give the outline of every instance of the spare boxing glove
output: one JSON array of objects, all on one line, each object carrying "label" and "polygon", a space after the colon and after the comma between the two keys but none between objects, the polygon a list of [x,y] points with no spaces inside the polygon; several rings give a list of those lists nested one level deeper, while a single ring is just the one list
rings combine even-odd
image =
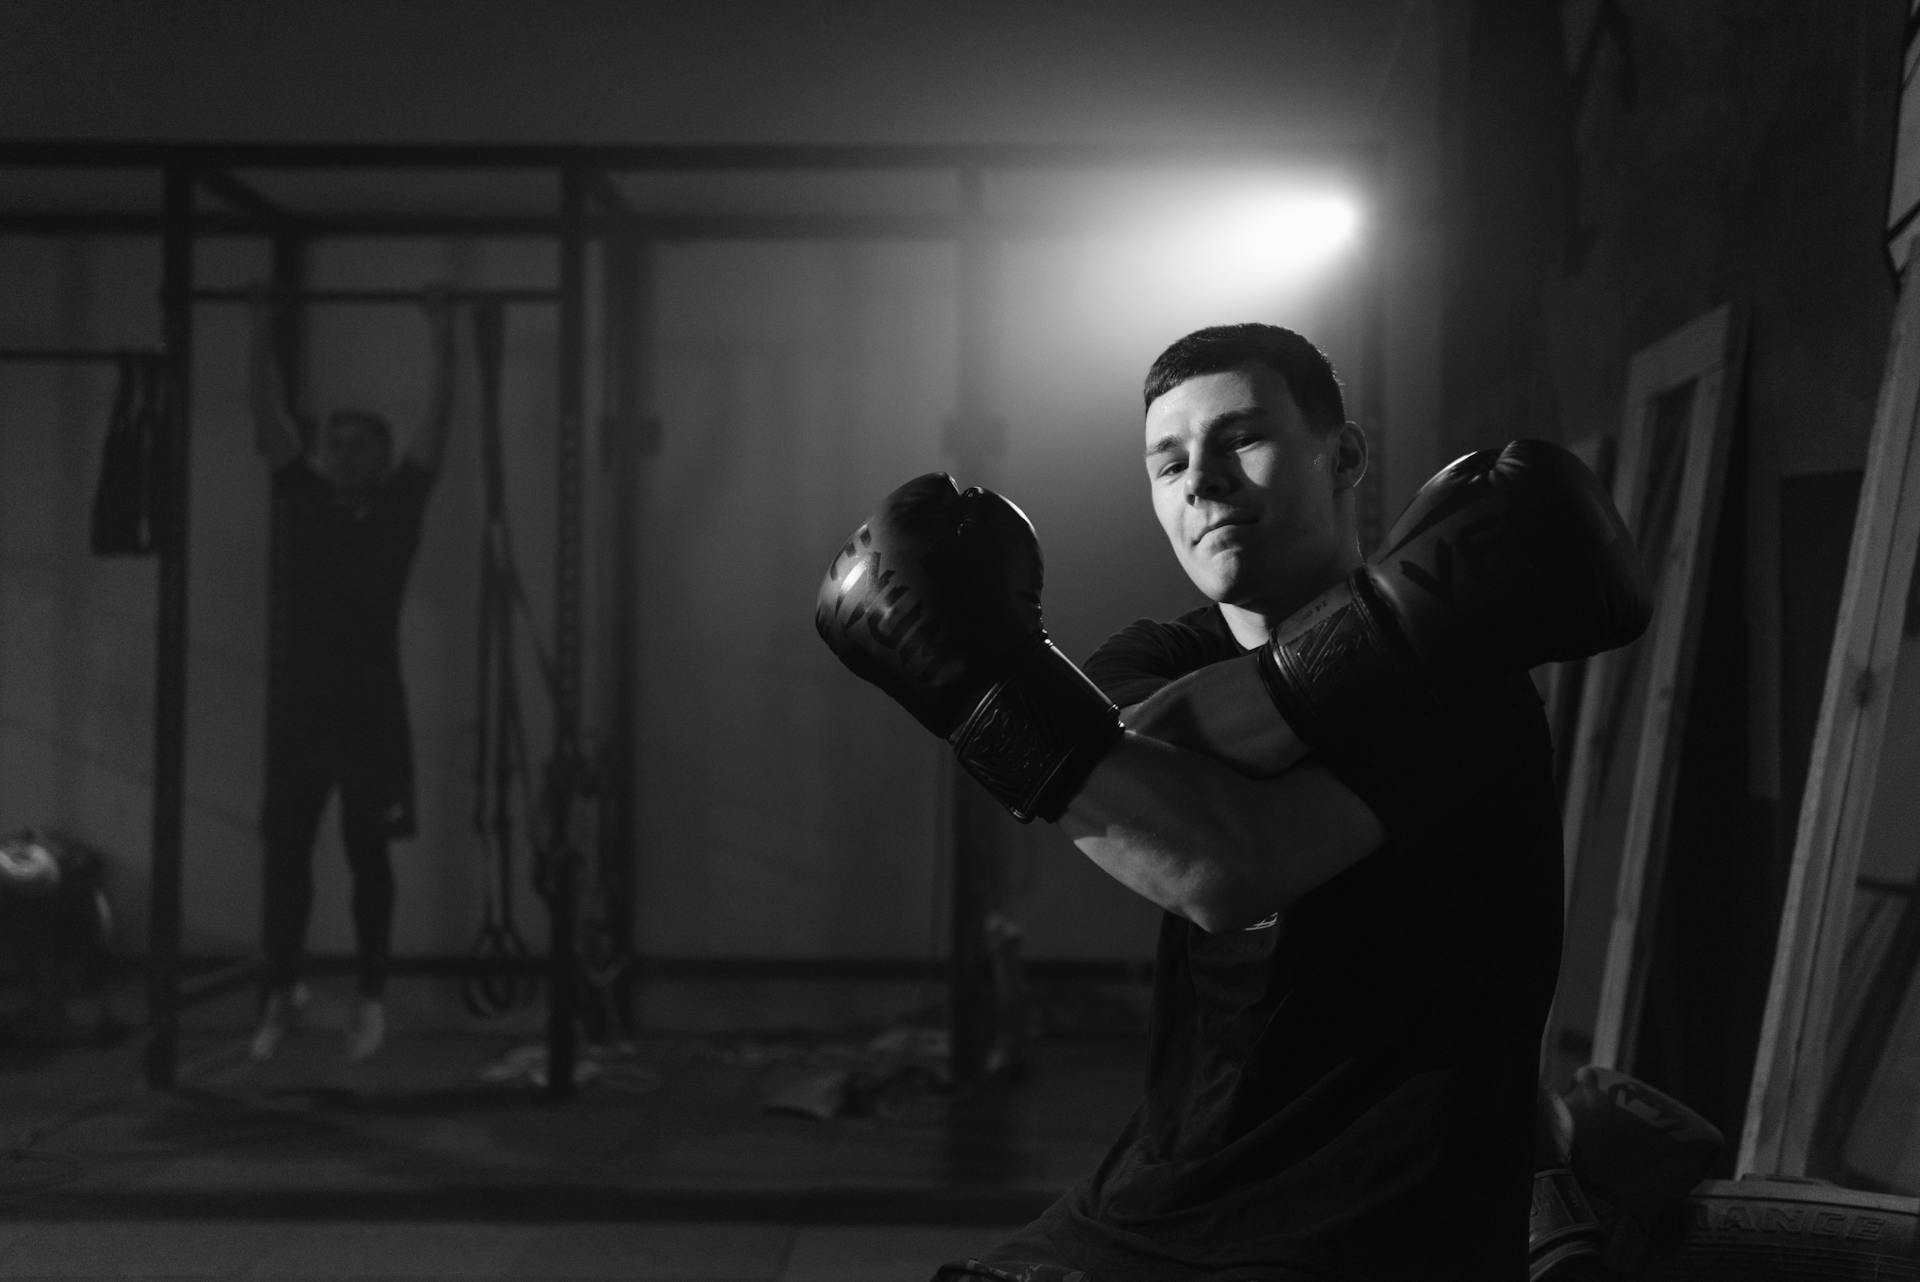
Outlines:
[{"label": "spare boxing glove", "polygon": [[1116,706],[1049,641],[1041,617],[1042,560],[1031,523],[1010,501],[976,486],[960,494],[946,473],[932,473],[914,479],[889,494],[835,555],[819,590],[815,628],[848,669],[882,689],[952,747],[961,765],[1020,821],[1057,819],[1098,761],[1123,732]]},{"label": "spare boxing glove", "polygon": [[1604,1260],[1620,1273],[1636,1271],[1644,1262],[1661,1225],[1696,1184],[1707,1177],[1725,1145],[1719,1128],[1687,1105],[1628,1074],[1594,1065],[1578,1069],[1569,1088],[1560,1095],[1571,1133],[1569,1165],[1594,1202],[1605,1227]]},{"label": "spare boxing glove", "polygon": [[1529,1239],[1529,1282],[1570,1282],[1605,1272],[1597,1268],[1602,1252],[1602,1225],[1570,1165],[1573,1121],[1562,1099],[1542,1086],[1536,1090],[1534,1153]]},{"label": "spare boxing glove", "polygon": [[1547,441],[1517,440],[1499,450],[1478,450],[1455,461],[1425,483],[1368,563],[1281,622],[1259,654],[1260,672],[1281,715],[1307,745],[1322,747],[1364,739],[1383,716],[1428,698],[1435,685],[1471,682],[1549,662],[1581,658],[1634,641],[1651,619],[1651,601],[1632,538],[1595,475],[1573,454]]}]

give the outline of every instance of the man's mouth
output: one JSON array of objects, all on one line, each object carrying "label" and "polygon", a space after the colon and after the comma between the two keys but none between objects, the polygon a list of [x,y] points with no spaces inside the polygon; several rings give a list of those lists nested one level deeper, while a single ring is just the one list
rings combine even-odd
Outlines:
[{"label": "man's mouth", "polygon": [[1206,525],[1195,539],[1196,544],[1215,531],[1235,526],[1252,524],[1256,518],[1248,514],[1236,513],[1217,518]]}]

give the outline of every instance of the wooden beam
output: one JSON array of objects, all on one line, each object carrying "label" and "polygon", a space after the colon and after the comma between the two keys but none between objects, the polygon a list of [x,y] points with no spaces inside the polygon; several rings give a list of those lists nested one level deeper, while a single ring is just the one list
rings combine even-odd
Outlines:
[{"label": "wooden beam", "polygon": [[1803,1176],[1824,1087],[1832,1018],[1871,795],[1873,791],[1920,530],[1920,450],[1916,450],[1916,411],[1920,409],[1920,292],[1908,280],[1897,305],[1813,747],[1736,1167],[1738,1172]]},{"label": "wooden beam", "polygon": [[[1634,988],[1643,973],[1635,951],[1650,920],[1678,755],[1675,697],[1691,670],[1704,577],[1720,492],[1733,396],[1724,394],[1729,374],[1736,374],[1739,325],[1732,311],[1722,307],[1637,353],[1629,367],[1624,415],[1612,470],[1613,501],[1634,538],[1655,592],[1655,619],[1636,645],[1596,655],[1585,664],[1568,749],[1570,756],[1563,799],[1564,909],[1568,926],[1566,962],[1543,1053],[1544,1073],[1588,1062],[1612,1065],[1627,1052],[1628,1017],[1639,1005]],[[1653,435],[1655,409],[1670,393],[1690,387],[1693,395],[1679,448]],[[1625,807],[1625,830],[1601,844],[1608,800]],[[1606,895],[1609,918],[1595,923],[1591,909],[1596,895]],[[1630,763],[1634,773],[1631,795],[1616,786]],[[1670,497],[1653,491],[1660,485],[1682,488]]]},{"label": "wooden beam", "polygon": [[1641,394],[1628,402],[1630,440],[1623,443],[1623,455],[1645,468],[1655,456],[1648,435],[1656,426],[1655,403],[1691,383],[1677,510],[1663,549],[1642,548],[1643,556],[1660,555],[1655,622],[1644,642],[1649,675],[1640,726],[1594,1035],[1592,1063],[1622,1069],[1630,1067],[1652,948],[1651,936],[1663,890],[1666,849],[1685,728],[1685,695],[1695,667],[1741,371],[1744,329],[1739,313],[1721,306],[1636,357],[1632,379]]}]

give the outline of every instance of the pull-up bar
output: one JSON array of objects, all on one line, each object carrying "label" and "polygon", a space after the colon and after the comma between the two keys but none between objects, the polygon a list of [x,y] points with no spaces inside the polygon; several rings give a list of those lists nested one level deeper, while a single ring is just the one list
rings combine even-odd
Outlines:
[{"label": "pull-up bar", "polygon": [[157,356],[161,354],[156,348],[59,348],[0,347],[0,362],[9,363],[113,363],[125,360]]},{"label": "pull-up bar", "polygon": [[[189,296],[195,302],[223,303],[250,302],[257,297],[276,303],[404,304],[421,306],[430,300],[428,292],[369,289],[336,289],[272,290],[259,293],[245,289],[207,289],[194,289]],[[486,301],[505,303],[557,303],[561,297],[560,290],[548,288],[451,288],[440,293],[449,303],[470,303]]]}]

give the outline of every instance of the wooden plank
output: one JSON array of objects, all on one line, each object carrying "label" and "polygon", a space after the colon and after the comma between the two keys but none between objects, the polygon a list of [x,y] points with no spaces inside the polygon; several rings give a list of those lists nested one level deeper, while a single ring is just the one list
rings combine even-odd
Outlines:
[{"label": "wooden plank", "polygon": [[[1624,678],[1621,651],[1611,650],[1590,657],[1577,715],[1562,816],[1564,856],[1563,913],[1570,911],[1580,871],[1585,838],[1617,733],[1612,714],[1615,690]],[[1612,492],[1616,507],[1629,531],[1638,528],[1645,434],[1640,425],[1650,395],[1645,371],[1637,360],[1630,370],[1626,419],[1622,430]]]},{"label": "wooden plank", "polygon": [[1904,271],[1914,237],[1920,230],[1920,94],[1911,91],[1920,68],[1920,3],[1910,7],[1903,61],[1902,84],[1887,217],[1887,252],[1894,272]]},{"label": "wooden plank", "polygon": [[1736,1168],[1740,1172],[1803,1175],[1823,1089],[1832,1015],[1867,813],[1872,794],[1920,528],[1920,455],[1915,451],[1916,405],[1920,403],[1920,290],[1903,289],[1897,305],[1808,775]]},{"label": "wooden plank", "polygon": [[[1744,329],[1735,313],[1722,306],[1651,349],[1656,397],[1693,383],[1678,509],[1672,534],[1666,543],[1654,624],[1651,629],[1647,696],[1640,712],[1640,729],[1595,1026],[1591,1062],[1608,1067],[1629,1067],[1651,952],[1650,936],[1664,882],[1664,861],[1684,729],[1684,691],[1695,667],[1740,375]],[[1653,399],[1637,421],[1651,431]]]},{"label": "wooden plank", "polygon": [[[1721,361],[1719,346],[1727,340],[1724,308],[1697,321],[1637,354],[1631,365],[1612,488],[1613,500],[1628,530],[1641,531],[1649,443],[1647,427],[1652,405],[1664,394],[1708,372]],[[1579,709],[1563,810],[1563,828],[1566,859],[1564,906],[1570,906],[1580,866],[1581,853],[1612,745],[1619,732],[1612,709],[1623,674],[1625,650],[1613,650],[1594,656],[1589,663]]]},{"label": "wooden plank", "polygon": [[[1671,568],[1666,546],[1673,538],[1661,525],[1679,506],[1677,489],[1690,466],[1696,483],[1704,483],[1713,467],[1687,463],[1683,441],[1654,438],[1655,415],[1668,396],[1720,371],[1736,332],[1730,312],[1720,308],[1637,352],[1630,365],[1610,491],[1626,526],[1633,531],[1656,594],[1656,615],[1648,633],[1636,645],[1596,655],[1588,661],[1569,745],[1570,755],[1563,794],[1564,899],[1567,940],[1561,983],[1542,1048],[1542,1075],[1557,1076],[1593,1060],[1607,952],[1613,933],[1611,917],[1626,844],[1624,820],[1631,804],[1622,772],[1639,759],[1648,731],[1647,700],[1660,686],[1650,678],[1661,633],[1685,622],[1671,602],[1663,604],[1660,589]],[[1714,400],[1725,413],[1729,398],[1695,396],[1695,401]],[[1675,651],[1661,657],[1667,663],[1681,656]],[[1652,721],[1664,726],[1664,713]]]},{"label": "wooden plank", "polygon": [[[1576,754],[1580,709],[1595,668],[1603,655],[1585,659],[1547,664],[1535,670],[1534,675],[1546,710],[1551,738],[1559,765],[1557,777],[1560,799],[1564,802],[1572,761]],[[1611,492],[1615,475],[1614,463],[1617,446],[1616,436],[1596,434],[1567,444],[1567,448],[1592,470],[1602,486]]]}]

